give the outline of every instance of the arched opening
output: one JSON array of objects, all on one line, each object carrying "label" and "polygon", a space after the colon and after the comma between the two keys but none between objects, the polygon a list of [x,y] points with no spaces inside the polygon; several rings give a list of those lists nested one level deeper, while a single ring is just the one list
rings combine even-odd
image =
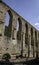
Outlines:
[{"label": "arched opening", "polygon": [[5,53],[2,57],[3,60],[4,58],[7,62],[10,58],[11,60],[11,57],[9,53]]},{"label": "arched opening", "polygon": [[22,33],[21,35],[22,31],[22,23],[20,18],[18,18],[17,23],[17,44],[18,48],[20,51],[20,55],[22,55],[22,45],[23,47],[22,42]]},{"label": "arched opening", "polygon": [[21,36],[22,28],[22,23],[19,17],[18,19],[18,25],[19,23],[18,27],[17,36],[17,40],[21,40]]},{"label": "arched opening", "polygon": [[38,49],[37,37],[37,31],[35,31],[35,41],[36,53],[36,59],[38,56],[38,52],[37,47]]},{"label": "arched opening", "polygon": [[12,27],[12,16],[13,18],[11,11],[9,9],[6,13],[6,19],[5,26],[5,30],[4,34],[9,37],[11,37],[11,33]]},{"label": "arched opening", "polygon": [[29,45],[28,44],[28,24],[26,22],[25,26],[26,30],[25,37],[25,46]]},{"label": "arched opening", "polygon": [[31,27],[31,44],[33,47],[33,29]]},{"label": "arched opening", "polygon": [[7,11],[6,15],[6,19],[5,26],[7,26],[8,28],[10,17],[9,13]]},{"label": "arched opening", "polygon": [[29,57],[29,47],[28,43],[29,45],[28,38],[28,24],[26,22],[25,27],[25,31],[26,29],[25,34],[25,47],[27,48],[26,53],[26,57]]},{"label": "arched opening", "polygon": [[33,58],[34,56],[34,45],[33,34],[33,29],[31,27],[31,47],[32,53],[31,51]]}]

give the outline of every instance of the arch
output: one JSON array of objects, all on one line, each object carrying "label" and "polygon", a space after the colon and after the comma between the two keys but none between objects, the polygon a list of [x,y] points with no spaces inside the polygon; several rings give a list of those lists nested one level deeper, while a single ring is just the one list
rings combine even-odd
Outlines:
[{"label": "arch", "polygon": [[33,40],[33,29],[31,27],[31,46],[33,46],[34,45]]},{"label": "arch", "polygon": [[5,26],[7,26],[8,28],[10,17],[10,16],[7,10],[6,15],[6,19]]},{"label": "arch", "polygon": [[[12,27],[12,20],[13,16],[10,10],[9,10],[6,12],[9,19],[8,20],[8,24],[4,23],[7,24],[5,26],[5,30],[4,34],[9,37],[11,37],[11,33]],[[7,17],[6,16],[6,18],[7,18]]]},{"label": "arch", "polygon": [[26,30],[25,35],[25,46],[28,45],[28,24],[26,22],[25,27]]},{"label": "arch", "polygon": [[22,28],[22,23],[20,18],[18,18],[19,28],[17,32],[17,40],[21,40],[21,36]]}]

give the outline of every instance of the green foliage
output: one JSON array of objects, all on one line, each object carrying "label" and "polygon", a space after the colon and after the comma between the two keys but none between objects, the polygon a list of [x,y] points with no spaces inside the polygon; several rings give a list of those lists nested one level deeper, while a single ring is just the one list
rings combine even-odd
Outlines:
[{"label": "green foliage", "polygon": [[11,58],[10,54],[7,53],[3,55],[2,59],[9,60]]}]

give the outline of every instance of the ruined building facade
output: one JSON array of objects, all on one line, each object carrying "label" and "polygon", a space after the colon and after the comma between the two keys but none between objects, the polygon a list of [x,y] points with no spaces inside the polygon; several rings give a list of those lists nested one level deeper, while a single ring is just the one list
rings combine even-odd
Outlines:
[{"label": "ruined building facade", "polygon": [[[2,59],[3,55],[7,53],[9,53],[11,57],[11,59],[13,59],[15,55],[16,58],[16,56],[20,56],[20,55],[24,57],[29,57],[27,58],[31,57],[35,57],[33,58],[39,57],[39,31],[36,29],[30,24],[19,15],[13,10],[3,2],[1,0],[0,3],[0,59]],[[5,25],[6,19],[6,15],[7,11],[10,17],[9,21],[9,25],[7,26]]]}]

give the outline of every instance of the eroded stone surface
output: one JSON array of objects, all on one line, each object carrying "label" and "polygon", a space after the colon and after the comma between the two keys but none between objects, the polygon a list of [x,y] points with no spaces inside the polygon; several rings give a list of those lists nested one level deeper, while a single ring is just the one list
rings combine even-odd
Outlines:
[{"label": "eroded stone surface", "polygon": [[[39,57],[39,31],[35,29],[33,26],[30,25],[27,21],[24,20],[22,17],[18,15],[16,12],[14,12],[14,10],[11,9],[10,7],[9,7],[2,2],[0,2],[0,58],[2,58],[3,54],[5,54],[5,53],[9,53],[11,56],[12,59],[13,59],[13,55],[15,55],[15,56],[18,55],[18,56],[22,54],[24,57],[35,57],[38,56]],[[9,21],[9,24],[8,27],[7,26],[5,27],[5,22],[6,22],[6,13],[8,12],[10,16],[10,21]],[[17,30],[17,21],[19,26],[18,30]],[[31,28],[32,28],[33,32],[31,32]],[[32,45],[32,40],[33,40],[33,45]],[[35,35],[35,31],[36,31],[36,35]],[[33,35],[31,33],[33,33]],[[7,28],[5,29],[5,28]],[[17,20],[18,20],[18,21]],[[26,41],[26,42],[25,42]]]}]

